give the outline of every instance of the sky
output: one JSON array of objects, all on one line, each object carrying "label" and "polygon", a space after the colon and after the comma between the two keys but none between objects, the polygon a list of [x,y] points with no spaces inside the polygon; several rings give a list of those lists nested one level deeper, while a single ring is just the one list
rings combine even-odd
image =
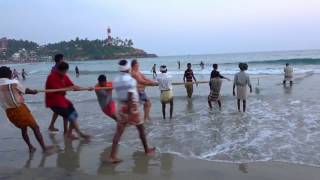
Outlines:
[{"label": "sky", "polygon": [[76,37],[92,39],[101,39],[106,38],[106,29],[110,25],[113,37],[132,38],[135,47],[143,49],[148,52],[164,56],[171,55],[183,55],[246,52],[291,50],[320,49],[320,0],[0,0],[0,37],[30,40],[43,44],[73,39]]}]

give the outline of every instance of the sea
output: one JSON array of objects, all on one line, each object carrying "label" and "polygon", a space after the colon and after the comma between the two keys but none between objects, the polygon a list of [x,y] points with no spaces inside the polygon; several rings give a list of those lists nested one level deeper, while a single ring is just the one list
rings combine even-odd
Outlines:
[{"label": "sea", "polygon": [[[239,71],[238,62],[246,62],[249,66],[248,72],[255,90],[248,98],[247,113],[238,113],[236,106],[236,100],[232,93],[232,82],[225,80],[221,90],[222,112],[215,106],[213,110],[208,109],[207,99],[209,92],[209,86],[205,83],[195,87],[192,99],[187,98],[184,86],[174,86],[174,118],[163,120],[161,114],[161,105],[159,101],[159,90],[155,87],[148,87],[147,92],[152,102],[151,120],[145,124],[147,131],[148,141],[157,148],[158,152],[178,155],[185,158],[193,158],[219,162],[242,163],[268,161],[276,161],[320,167],[320,86],[316,85],[320,82],[320,50],[264,52],[202,55],[168,56],[153,58],[139,59],[141,71],[148,77],[152,78],[151,67],[156,64],[158,70],[161,65],[166,65],[175,82],[182,82],[183,76],[187,63],[191,63],[196,78],[201,81],[208,81],[212,70],[212,64],[218,64],[220,73],[233,80],[233,75]],[[91,92],[69,92],[68,96],[78,110],[80,127],[94,136],[90,146],[102,144],[110,147],[115,129],[115,123],[101,112],[95,94]],[[70,65],[70,77],[77,84],[84,87],[93,86],[97,83],[98,75],[103,74],[107,75],[108,80],[112,81],[118,74],[117,60],[68,61]],[[28,73],[27,80],[22,83],[30,88],[43,89],[47,76],[54,62],[42,62],[40,63],[18,64],[7,65],[20,71],[23,67]],[[43,129],[47,128],[51,115],[51,111],[45,108],[43,94],[32,96],[26,96],[26,101]],[[122,139],[120,148],[136,150],[142,150],[140,142],[135,128],[128,128]],[[292,87],[282,85],[283,75],[283,68],[287,62],[294,68],[294,83]],[[7,129],[8,133],[0,132],[7,137],[7,143],[17,136],[12,125],[3,119],[0,123]],[[9,148],[1,148],[5,158],[13,153]],[[80,78],[76,77],[74,71],[76,65],[80,70]],[[203,70],[199,65],[201,61],[206,64]],[[182,63],[178,69],[178,61]]]}]

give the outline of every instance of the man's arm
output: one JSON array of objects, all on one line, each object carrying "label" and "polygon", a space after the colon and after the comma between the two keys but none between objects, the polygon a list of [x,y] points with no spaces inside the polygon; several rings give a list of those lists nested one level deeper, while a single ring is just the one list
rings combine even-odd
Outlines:
[{"label": "man's arm", "polygon": [[183,78],[184,84],[185,82],[186,77],[186,73],[185,71]]},{"label": "man's arm", "polygon": [[39,92],[37,90],[33,90],[33,89],[26,88],[25,93],[26,94],[36,94]]},{"label": "man's arm", "polygon": [[234,76],[233,90],[233,96],[235,96],[235,89],[236,85],[237,75]]},{"label": "man's arm", "polygon": [[193,73],[192,72],[192,76],[197,86],[198,86],[197,80],[196,79]]}]

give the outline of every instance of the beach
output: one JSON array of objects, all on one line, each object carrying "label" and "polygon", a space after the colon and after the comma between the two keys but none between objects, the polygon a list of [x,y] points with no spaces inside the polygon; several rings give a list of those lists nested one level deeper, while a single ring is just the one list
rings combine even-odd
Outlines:
[{"label": "beach", "polygon": [[[184,86],[174,86],[174,114],[172,120],[161,120],[161,104],[159,100],[159,91],[157,87],[147,87],[147,93],[152,100],[151,121],[145,124],[149,143],[157,148],[156,156],[152,157],[145,157],[136,129],[132,127],[128,127],[120,143],[120,156],[124,161],[117,165],[105,164],[103,160],[109,153],[116,124],[102,113],[97,102],[94,92],[69,92],[68,96],[75,106],[79,113],[79,122],[82,129],[93,136],[91,142],[79,141],[70,142],[64,139],[62,133],[51,134],[46,130],[51,118],[52,112],[44,107],[44,94],[32,95],[25,95],[27,103],[38,122],[47,143],[57,145],[61,149],[58,153],[48,156],[43,156],[38,145],[38,151],[30,158],[19,131],[6,119],[3,111],[0,112],[0,179],[101,179],[108,177],[115,179],[213,179],[311,179],[319,179],[320,155],[320,112],[319,92],[320,88],[317,84],[320,77],[318,62],[312,63],[310,59],[304,64],[293,65],[295,71],[293,87],[281,85],[283,64],[278,62],[274,63],[262,62],[249,63],[249,72],[254,92],[248,96],[247,113],[237,113],[236,100],[232,93],[232,82],[224,80],[221,90],[222,112],[218,110],[217,104],[213,103],[213,110],[209,110],[207,100],[209,93],[209,84],[201,84],[194,88],[194,94],[192,99],[187,98]],[[95,85],[98,74],[105,73],[111,81],[117,74],[116,61],[94,62],[71,62],[70,78],[77,84],[86,87]],[[52,65],[48,63],[35,63],[24,65],[9,65],[15,68],[25,67],[30,74],[27,80],[22,83],[31,88],[43,89],[46,77]],[[167,57],[141,61],[143,73],[151,78],[151,65],[157,61],[158,67],[162,64],[168,64],[169,73],[173,75],[173,82],[182,82],[184,68],[178,71],[176,62]],[[237,70],[237,57],[232,60],[220,64],[221,73],[231,79]],[[200,81],[207,81],[212,67],[208,64],[202,72],[199,67],[194,64],[195,77]],[[77,79],[72,69],[74,65],[78,65],[82,74]],[[60,117],[56,126],[62,131],[62,121]],[[206,64],[217,62],[207,60]],[[206,59],[197,56],[193,59]],[[35,145],[35,139],[31,136]],[[313,56],[309,58],[318,58]]]}]

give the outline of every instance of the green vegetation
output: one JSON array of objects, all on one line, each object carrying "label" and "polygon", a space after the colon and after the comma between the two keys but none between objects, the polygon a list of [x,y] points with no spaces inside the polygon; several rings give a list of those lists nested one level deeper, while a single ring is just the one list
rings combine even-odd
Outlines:
[{"label": "green vegetation", "polygon": [[100,39],[92,40],[82,39],[76,38],[75,40],[65,41],[60,42],[56,43],[52,43],[45,45],[41,46],[34,42],[21,40],[8,40],[8,49],[5,54],[6,55],[2,54],[2,56],[7,56],[3,58],[8,59],[15,53],[24,48],[25,50],[29,51],[34,51],[38,57],[43,56],[51,56],[57,53],[62,53],[70,60],[78,60],[101,59],[115,59],[119,58],[140,57],[155,57],[156,55],[152,54],[148,54],[142,50],[133,48],[133,44],[132,40],[128,39],[122,40],[119,38],[114,38],[109,44],[104,40],[98,40]]}]

